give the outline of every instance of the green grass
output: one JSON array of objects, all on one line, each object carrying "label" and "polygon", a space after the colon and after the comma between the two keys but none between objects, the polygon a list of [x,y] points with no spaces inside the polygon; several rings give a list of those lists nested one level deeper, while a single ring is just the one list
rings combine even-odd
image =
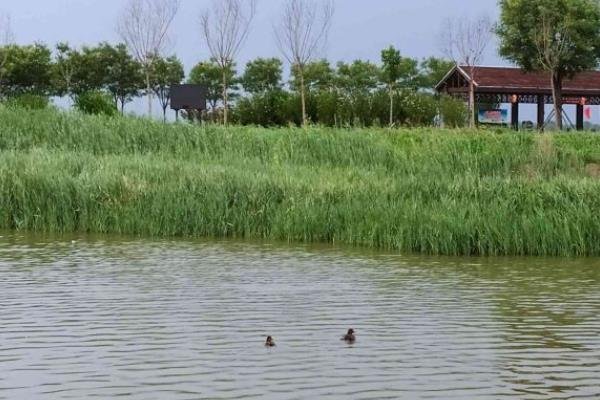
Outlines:
[{"label": "green grass", "polygon": [[549,135],[415,129],[395,130],[268,129],[245,127],[221,128],[163,124],[142,119],[90,117],[52,111],[17,111],[0,108],[0,228],[55,232],[89,232],[165,236],[195,236],[257,238],[292,241],[341,243],[402,251],[455,255],[600,255],[600,137],[592,133]]}]

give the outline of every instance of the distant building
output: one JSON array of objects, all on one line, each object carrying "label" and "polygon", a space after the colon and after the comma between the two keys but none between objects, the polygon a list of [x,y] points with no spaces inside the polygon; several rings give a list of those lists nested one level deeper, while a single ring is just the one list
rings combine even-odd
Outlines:
[{"label": "distant building", "polygon": [[[486,67],[478,66],[473,68],[476,104],[511,104],[511,126],[515,129],[519,129],[519,104],[537,104],[537,129],[543,129],[553,117],[554,111],[546,117],[545,112],[545,104],[553,104],[551,81],[548,73],[542,72],[535,72],[527,73],[518,68],[496,67]],[[572,79],[566,79],[563,84],[563,104],[576,105],[575,125],[571,121],[568,114],[563,113],[567,123],[579,130],[584,130],[584,116],[585,106],[591,106],[600,105],[600,71],[589,71],[579,73]],[[469,73],[470,68],[462,66],[456,66],[444,77],[436,87],[437,93],[444,93],[467,100],[469,93],[469,84],[472,79]]]}]

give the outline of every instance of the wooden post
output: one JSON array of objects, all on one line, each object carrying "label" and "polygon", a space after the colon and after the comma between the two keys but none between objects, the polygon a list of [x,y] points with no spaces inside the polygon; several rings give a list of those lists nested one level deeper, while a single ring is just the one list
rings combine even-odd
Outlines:
[{"label": "wooden post", "polygon": [[545,99],[544,95],[538,95],[537,98],[537,128],[540,132],[544,130],[545,118]]},{"label": "wooden post", "polygon": [[519,107],[518,96],[514,94],[511,98],[511,123],[512,129],[516,130],[517,132],[519,129]]}]

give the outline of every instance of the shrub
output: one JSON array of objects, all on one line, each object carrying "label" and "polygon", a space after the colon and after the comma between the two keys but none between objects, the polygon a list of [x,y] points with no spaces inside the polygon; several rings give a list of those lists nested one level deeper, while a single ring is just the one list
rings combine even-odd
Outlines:
[{"label": "shrub", "polygon": [[446,127],[453,128],[464,127],[466,124],[468,113],[467,107],[463,101],[447,96],[441,96],[439,103],[439,112],[443,122]]},{"label": "shrub", "polygon": [[267,92],[254,94],[250,97],[240,99],[237,103],[234,113],[235,120],[244,125],[279,126],[287,124],[285,112],[285,104],[290,96],[285,92],[281,90],[273,90]]},{"label": "shrub", "polygon": [[74,107],[81,112],[88,114],[113,116],[117,114],[118,110],[111,97],[106,93],[99,91],[89,91],[81,94],[76,97]]},{"label": "shrub", "polygon": [[40,95],[34,94],[22,94],[9,98],[7,101],[7,106],[12,107],[21,108],[31,110],[38,110],[47,108],[49,104],[49,100],[47,96]]}]

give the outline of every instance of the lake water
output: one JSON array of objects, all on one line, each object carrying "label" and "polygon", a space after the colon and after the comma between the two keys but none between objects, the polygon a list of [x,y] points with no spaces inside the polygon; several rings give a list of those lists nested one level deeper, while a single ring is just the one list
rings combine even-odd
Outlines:
[{"label": "lake water", "polygon": [[[0,233],[0,399],[69,399],[125,397],[135,399],[480,399],[514,398],[525,399],[600,398],[600,259],[543,259],[535,258],[467,259],[407,256],[340,248],[218,241],[159,241],[101,237],[82,238],[26,236]],[[350,326],[356,330],[358,339],[352,347],[339,339]],[[273,335],[278,347],[264,348],[265,335]]]}]

